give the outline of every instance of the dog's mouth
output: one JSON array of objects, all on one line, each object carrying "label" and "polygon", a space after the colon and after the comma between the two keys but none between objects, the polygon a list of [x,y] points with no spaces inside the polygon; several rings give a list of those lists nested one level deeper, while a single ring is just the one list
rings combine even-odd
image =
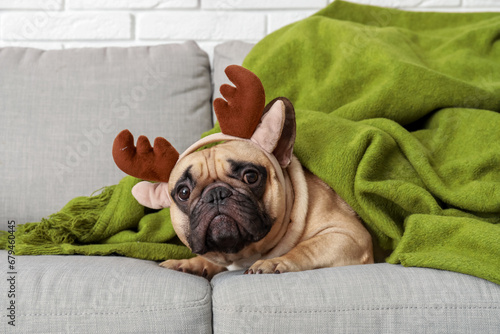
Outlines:
[{"label": "dog's mouth", "polygon": [[206,245],[208,249],[218,249],[225,250],[228,252],[240,248],[239,244],[242,239],[237,222],[235,220],[228,216],[220,214],[214,218],[208,227],[206,235]]},{"label": "dog's mouth", "polygon": [[204,190],[198,202],[190,214],[190,232],[188,236],[188,242],[193,252],[202,255],[208,252],[237,253],[250,243],[258,241],[265,237],[272,227],[272,219],[260,207],[258,201],[250,196],[243,194],[225,184],[213,186]]}]

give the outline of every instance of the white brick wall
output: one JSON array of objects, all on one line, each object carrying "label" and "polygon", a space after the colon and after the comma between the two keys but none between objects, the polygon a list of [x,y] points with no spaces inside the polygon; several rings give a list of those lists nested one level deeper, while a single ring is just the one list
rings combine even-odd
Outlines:
[{"label": "white brick wall", "polygon": [[[269,33],[285,25],[306,17],[330,3],[333,0],[0,0],[0,46],[27,46],[50,49],[77,47],[147,45],[188,40],[196,40],[210,55],[215,45],[226,40],[239,39],[255,43]],[[357,3],[413,10],[431,11],[500,11],[500,0],[349,0]]]}]

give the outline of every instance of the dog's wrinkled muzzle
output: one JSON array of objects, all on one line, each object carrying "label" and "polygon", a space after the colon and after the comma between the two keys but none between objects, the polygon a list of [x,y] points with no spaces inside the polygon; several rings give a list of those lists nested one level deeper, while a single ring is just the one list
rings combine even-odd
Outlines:
[{"label": "dog's wrinkled muzzle", "polygon": [[234,189],[230,186],[221,182],[211,184],[204,189],[197,204],[190,214],[191,230],[188,241],[192,251],[198,254],[204,254],[211,251],[215,251],[227,253],[235,253],[241,250],[248,244],[262,239],[269,231],[272,225],[271,219],[266,214],[261,212],[257,200]]}]

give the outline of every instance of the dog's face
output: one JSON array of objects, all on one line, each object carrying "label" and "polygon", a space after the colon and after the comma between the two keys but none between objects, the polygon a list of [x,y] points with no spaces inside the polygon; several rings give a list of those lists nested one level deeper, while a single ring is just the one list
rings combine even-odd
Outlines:
[{"label": "dog's face", "polygon": [[192,153],[185,157],[175,166],[170,176],[168,191],[172,200],[171,215],[173,226],[179,238],[197,254],[213,257],[223,254],[236,254],[255,245],[269,234],[274,224],[282,218],[285,210],[285,194],[281,183],[272,164],[265,154],[250,143],[237,141],[229,141],[210,148]]},{"label": "dog's face", "polygon": [[[290,199],[292,190],[288,183],[286,168],[291,164],[295,130],[295,115],[292,104],[285,98],[276,98],[265,107],[260,120],[250,137],[239,137],[223,133],[210,135],[195,143],[181,155],[163,138],[156,138],[153,150],[146,137],[139,137],[136,149],[132,134],[127,130],[122,131],[115,140],[113,147],[113,157],[122,170],[139,177],[160,183],[140,182],[132,189],[133,196],[144,206],[156,209],[170,207],[172,225],[180,240],[193,251],[221,265],[227,265],[240,260],[263,254],[275,246],[286,230],[286,216],[291,211]],[[199,151],[193,151],[207,144],[222,141],[224,143]]]}]

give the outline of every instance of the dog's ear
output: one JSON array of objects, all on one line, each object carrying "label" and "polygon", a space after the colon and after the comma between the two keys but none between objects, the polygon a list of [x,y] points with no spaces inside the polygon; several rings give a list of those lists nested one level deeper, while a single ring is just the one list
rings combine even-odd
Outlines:
[{"label": "dog's ear", "polygon": [[251,139],[269,153],[271,153],[276,157],[282,168],[286,168],[291,161],[296,134],[296,129],[295,112],[292,103],[287,99],[282,96],[271,101],[265,108],[261,120],[251,138]]},{"label": "dog's ear", "polygon": [[168,192],[168,185],[166,182],[154,183],[144,181],[136,184],[132,189],[132,194],[139,203],[144,206],[154,209],[160,209],[170,207],[171,203],[170,198]]}]

